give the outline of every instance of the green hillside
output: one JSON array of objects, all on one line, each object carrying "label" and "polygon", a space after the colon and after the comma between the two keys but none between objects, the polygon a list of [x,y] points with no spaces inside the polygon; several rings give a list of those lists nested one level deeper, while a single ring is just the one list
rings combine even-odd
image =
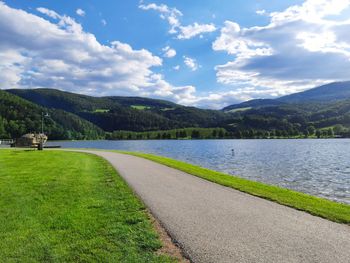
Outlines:
[{"label": "green hillside", "polygon": [[[41,112],[49,112],[51,117],[45,120],[46,131],[51,139],[92,139],[104,137],[111,139],[173,139],[196,138],[264,138],[337,137],[350,137],[350,99],[325,102],[306,101],[299,103],[283,103],[273,100],[257,100],[245,102],[222,111],[201,109],[179,105],[168,101],[136,97],[95,97],[77,94],[51,89],[37,89],[33,90],[13,90],[1,91],[0,128],[0,137],[16,137],[26,132],[40,130]],[[218,132],[213,131],[217,128],[221,128],[220,137]],[[207,128],[202,130],[198,128]]]},{"label": "green hillside", "polygon": [[236,133],[240,136],[247,138],[256,137],[303,137],[307,136],[324,137],[332,137],[336,135],[343,137],[350,137],[350,100],[337,101],[328,103],[313,103],[291,104],[285,104],[280,106],[255,108],[244,111],[232,113],[232,119],[223,126],[229,131]]},{"label": "green hillside", "polygon": [[48,113],[50,117],[44,119],[44,128],[50,139],[96,139],[104,137],[104,133],[101,129],[89,122],[71,113],[69,113],[59,109],[50,109],[43,107],[37,105],[7,92],[0,90],[0,138],[16,138],[28,132],[41,132],[41,119],[42,113]]},{"label": "green hillside", "polygon": [[73,113],[93,123],[106,131],[111,132],[117,130],[142,131],[161,130],[165,130],[188,127],[215,127],[222,121],[229,117],[220,111],[198,109],[194,107],[187,107],[170,102],[161,100],[136,97],[94,97],[82,95],[51,89],[46,89],[24,90],[15,89],[6,91],[45,107],[60,109]]}]

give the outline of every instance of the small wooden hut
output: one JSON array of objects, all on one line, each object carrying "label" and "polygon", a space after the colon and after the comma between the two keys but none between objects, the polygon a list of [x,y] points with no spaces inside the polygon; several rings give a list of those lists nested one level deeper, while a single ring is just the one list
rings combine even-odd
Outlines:
[{"label": "small wooden hut", "polygon": [[39,133],[41,134],[28,133],[17,139],[16,140],[14,144],[15,147],[33,147],[37,148],[40,143],[45,144],[48,138],[45,134]]}]

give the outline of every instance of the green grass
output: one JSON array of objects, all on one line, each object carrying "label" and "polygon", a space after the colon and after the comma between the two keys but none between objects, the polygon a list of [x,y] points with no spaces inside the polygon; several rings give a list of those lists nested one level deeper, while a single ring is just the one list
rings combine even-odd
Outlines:
[{"label": "green grass", "polygon": [[97,113],[107,113],[111,110],[107,109],[96,109],[92,112]]},{"label": "green grass", "polygon": [[136,156],[151,160],[156,162],[185,172],[224,186],[230,187],[249,194],[267,199],[296,209],[301,210],[320,217],[336,222],[350,224],[350,205],[335,202],[325,199],[294,191],[287,189],[258,182],[252,181],[238,177],[229,175],[222,173],[197,166],[180,161],[164,157],[142,153],[117,151],[120,152]]},{"label": "green grass", "polygon": [[245,108],[241,108],[233,109],[226,112],[233,113],[246,111],[252,109],[252,107],[243,107]]},{"label": "green grass", "polygon": [[54,151],[44,151],[0,150],[0,262],[174,262],[171,258],[155,253],[161,246],[161,242],[153,228],[144,206],[115,171],[105,160],[93,155],[72,152]]},{"label": "green grass", "polygon": [[171,108],[162,108],[161,111],[171,111],[176,109],[173,107]]},{"label": "green grass", "polygon": [[146,110],[151,108],[149,106],[139,105],[131,105],[130,107],[134,109],[141,110]]}]

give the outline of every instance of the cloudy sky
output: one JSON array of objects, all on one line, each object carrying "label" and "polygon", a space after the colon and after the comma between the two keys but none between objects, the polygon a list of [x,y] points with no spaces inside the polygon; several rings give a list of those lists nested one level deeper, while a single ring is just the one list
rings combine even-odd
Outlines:
[{"label": "cloudy sky", "polygon": [[162,1],[134,0],[123,1],[79,0],[72,1],[34,0],[0,0],[0,88],[54,88],[91,95],[114,95],[143,96],[171,100],[182,104],[210,108],[221,108],[230,104],[255,98],[271,98],[299,91],[333,81],[350,80],[350,0],[258,0],[200,0],[184,1],[166,0]]}]

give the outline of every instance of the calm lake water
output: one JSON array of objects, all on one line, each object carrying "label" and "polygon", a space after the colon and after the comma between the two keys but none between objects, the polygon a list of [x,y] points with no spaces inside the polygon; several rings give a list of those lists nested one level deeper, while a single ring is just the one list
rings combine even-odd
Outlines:
[{"label": "calm lake water", "polygon": [[280,186],[341,202],[350,204],[350,139],[332,139],[326,140],[318,139],[302,140],[167,140],[135,141],[69,141],[49,142],[49,144],[58,145],[68,148],[91,148],[136,151],[161,155],[180,160],[230,174],[240,176],[252,180],[263,182]]}]

